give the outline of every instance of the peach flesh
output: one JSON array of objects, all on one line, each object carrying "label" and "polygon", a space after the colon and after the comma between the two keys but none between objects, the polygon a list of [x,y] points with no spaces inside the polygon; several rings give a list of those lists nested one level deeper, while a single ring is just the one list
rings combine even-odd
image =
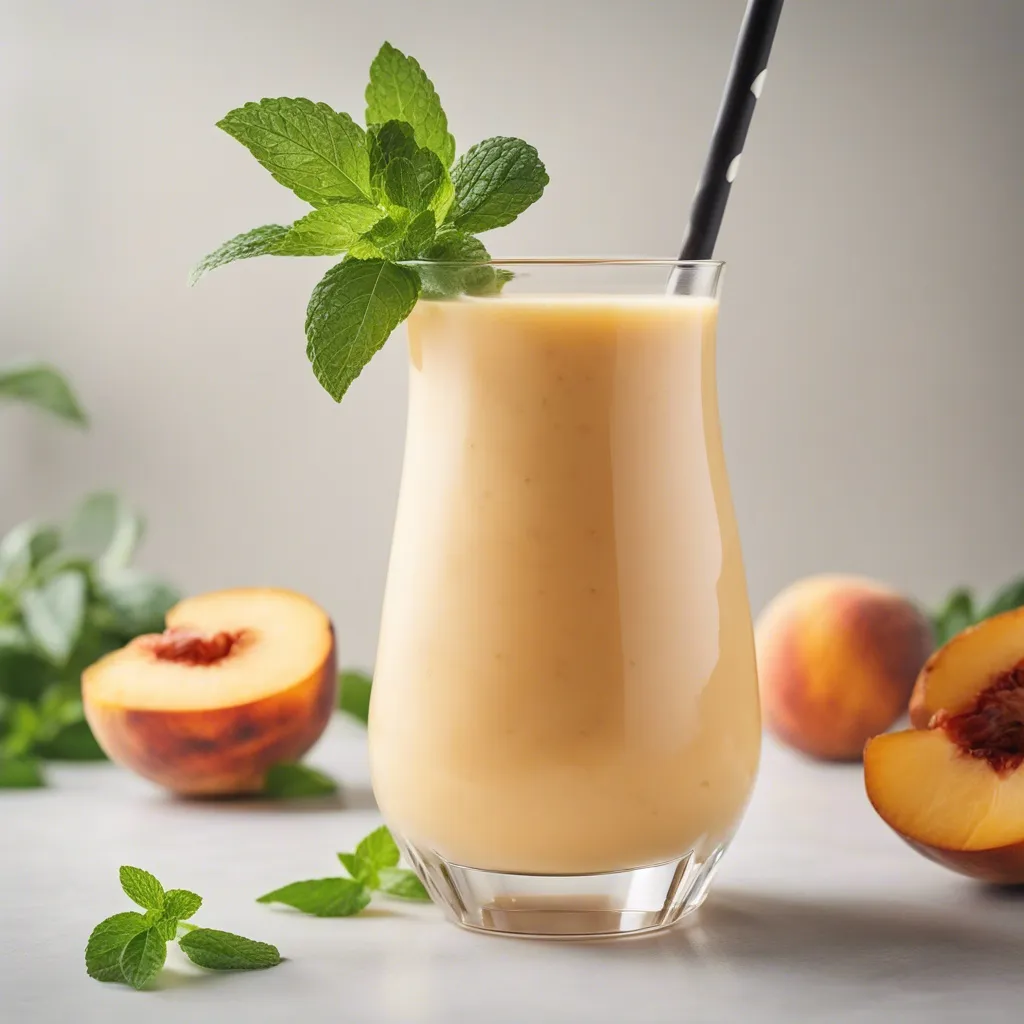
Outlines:
[{"label": "peach flesh", "polygon": [[964,754],[987,762],[996,773],[1004,775],[1016,770],[1024,760],[1024,662],[1002,675],[980,693],[974,706],[952,717],[941,711],[932,719],[931,727],[942,728]]}]

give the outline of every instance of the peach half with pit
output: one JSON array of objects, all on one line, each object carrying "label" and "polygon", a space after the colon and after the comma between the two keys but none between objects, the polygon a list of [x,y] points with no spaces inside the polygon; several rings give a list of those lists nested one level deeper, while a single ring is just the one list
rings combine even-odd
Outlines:
[{"label": "peach half with pit", "polygon": [[993,617],[955,636],[928,660],[915,685],[912,714],[913,729],[878,737],[868,743],[863,757],[868,798],[881,817],[914,848],[931,859],[974,878],[1001,884],[1024,884],[1024,608]]},{"label": "peach half with pit", "polygon": [[327,614],[310,599],[288,590],[241,587],[184,599],[167,613],[165,633],[141,636],[87,668],[83,675],[82,688],[85,715],[100,746],[114,762],[182,795],[230,795],[259,791],[272,764],[299,759],[320,737],[335,706],[337,679],[334,632]]}]

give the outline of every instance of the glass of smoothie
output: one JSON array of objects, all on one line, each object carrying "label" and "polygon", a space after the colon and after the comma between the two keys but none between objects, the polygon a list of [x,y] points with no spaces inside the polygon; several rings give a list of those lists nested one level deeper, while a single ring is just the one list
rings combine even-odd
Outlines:
[{"label": "glass of smoothie", "polygon": [[406,450],[370,713],[370,749],[374,789],[383,815],[433,896],[458,924],[483,931],[542,936],[599,936],[663,929],[699,906],[748,801],[760,756],[760,725],[752,628],[741,551],[722,449],[716,389],[715,344],[722,263],[634,260],[523,261],[493,266],[510,279],[499,296],[419,302],[408,321],[410,380]]}]

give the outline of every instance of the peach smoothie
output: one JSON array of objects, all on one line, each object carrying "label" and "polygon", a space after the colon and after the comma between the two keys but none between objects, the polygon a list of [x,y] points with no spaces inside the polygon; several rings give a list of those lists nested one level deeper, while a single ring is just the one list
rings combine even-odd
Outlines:
[{"label": "peach smoothie", "polygon": [[411,371],[407,445],[369,722],[373,784],[384,818],[408,842],[455,864],[521,874],[592,874],[659,864],[698,850],[707,855],[730,838],[750,795],[759,759],[760,729],[753,637],[741,554],[721,445],[715,378],[716,299],[695,296],[539,295],[419,303],[408,320]]}]

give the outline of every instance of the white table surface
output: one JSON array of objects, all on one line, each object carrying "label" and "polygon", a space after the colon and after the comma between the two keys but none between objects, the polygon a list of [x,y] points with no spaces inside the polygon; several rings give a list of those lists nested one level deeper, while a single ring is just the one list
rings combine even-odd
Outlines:
[{"label": "white table surface", "polygon": [[[752,805],[698,920],[660,935],[618,942],[560,943],[478,936],[453,927],[435,908],[381,903],[355,919],[319,919],[254,903],[255,896],[292,880],[336,874],[335,851],[348,849],[379,821],[369,789],[363,731],[339,717],[309,760],[345,781],[342,799],[314,805],[245,802],[201,804],[175,800],[108,764],[53,769],[51,789],[0,793],[0,1020],[5,1024],[260,1024],[264,1022],[533,1024],[620,1021],[631,1024],[793,1021],[860,1022],[1020,1021],[1024,1011],[1024,897],[988,889],[931,864],[907,848],[875,817],[866,800],[858,766],[817,766],[769,745]],[[84,973],[83,950],[89,931],[101,918],[131,907],[118,888],[117,869],[123,862],[145,867],[169,886],[197,890],[206,900],[196,922],[276,943],[287,962],[269,971],[220,975],[198,971],[174,948],[152,992],[95,982]]]}]

